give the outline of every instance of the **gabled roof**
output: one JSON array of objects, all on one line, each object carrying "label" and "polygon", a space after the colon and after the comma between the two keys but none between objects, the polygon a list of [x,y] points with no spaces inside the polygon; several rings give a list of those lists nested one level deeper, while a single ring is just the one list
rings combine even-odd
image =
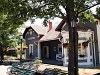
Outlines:
[{"label": "gabled roof", "polygon": [[59,38],[60,32],[59,31],[55,31],[55,30],[54,26],[49,32],[46,33],[48,34],[46,34],[39,40],[40,42],[45,41],[55,40]]},{"label": "gabled roof", "polygon": [[31,26],[26,28],[23,34],[23,38],[25,38],[25,36],[29,29],[33,29],[36,33],[40,35],[44,35],[47,31],[47,27],[42,26],[38,25],[31,25]]},{"label": "gabled roof", "polygon": [[35,25],[30,26],[34,29],[32,30],[35,30],[37,34],[44,35],[47,31],[47,27],[36,25]]},{"label": "gabled roof", "polygon": [[[87,21],[85,24],[83,23],[81,17],[79,23],[77,23],[77,29],[82,30],[87,30],[88,29],[95,30],[96,26],[95,24],[90,22],[91,21]],[[55,30],[57,31],[61,31],[61,29],[65,23],[65,21],[63,19]]]},{"label": "gabled roof", "polygon": [[[40,42],[43,41],[58,40],[56,39],[60,38],[60,33],[61,29],[66,28],[68,28],[67,23],[65,26],[65,22],[66,21],[62,20],[59,25],[55,28],[52,28],[49,32],[45,33],[47,34],[45,35],[39,40]],[[87,31],[88,29],[95,30],[96,27],[95,24],[92,23],[88,21],[86,24],[82,23],[82,20],[80,20],[80,21],[77,25],[78,34],[79,33],[83,33],[79,31]],[[64,37],[66,37],[68,40],[69,36],[68,30],[67,29],[65,33],[63,33]],[[83,36],[81,35],[80,35],[81,37]]]},{"label": "gabled roof", "polygon": [[62,20],[55,30],[57,31],[61,31],[61,29],[65,23],[65,22],[66,21]]}]

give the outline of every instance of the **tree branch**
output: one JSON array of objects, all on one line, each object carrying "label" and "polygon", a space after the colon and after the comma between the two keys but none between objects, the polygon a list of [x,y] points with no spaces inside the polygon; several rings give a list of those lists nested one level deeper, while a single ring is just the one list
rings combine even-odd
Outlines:
[{"label": "tree branch", "polygon": [[64,16],[64,12],[63,14],[60,10],[59,12],[62,16],[63,18]]},{"label": "tree branch", "polygon": [[78,11],[78,14],[87,10],[91,8],[100,4],[100,3],[98,3],[85,9],[80,11],[79,13]]},{"label": "tree branch", "polygon": [[54,16],[62,19],[63,19],[63,17],[58,15],[56,15]]}]

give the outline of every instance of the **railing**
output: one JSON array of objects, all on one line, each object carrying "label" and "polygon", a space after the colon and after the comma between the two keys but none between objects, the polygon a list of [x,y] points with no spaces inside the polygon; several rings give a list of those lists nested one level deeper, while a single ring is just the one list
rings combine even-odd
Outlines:
[{"label": "railing", "polygon": [[[80,58],[79,56],[78,61],[79,66],[80,65],[83,65],[90,66],[88,65],[93,66],[93,60],[91,55],[90,58],[86,57],[82,57]],[[63,64],[68,65],[68,56],[66,59],[67,62],[66,62]]]}]

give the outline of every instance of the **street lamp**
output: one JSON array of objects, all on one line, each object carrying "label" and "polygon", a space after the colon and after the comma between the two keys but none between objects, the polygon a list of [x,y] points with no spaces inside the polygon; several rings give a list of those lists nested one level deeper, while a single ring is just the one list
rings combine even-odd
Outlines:
[{"label": "street lamp", "polygon": [[23,48],[22,47],[22,43],[23,35],[20,35],[21,43],[20,54],[20,64],[22,61],[22,52]]},{"label": "street lamp", "polygon": [[73,54],[75,55],[73,55],[74,57],[74,74],[77,75],[78,75],[78,33],[76,27],[76,20],[74,18],[71,22],[71,26],[73,34],[72,37],[73,35],[73,46],[74,50],[73,48],[74,52]]}]

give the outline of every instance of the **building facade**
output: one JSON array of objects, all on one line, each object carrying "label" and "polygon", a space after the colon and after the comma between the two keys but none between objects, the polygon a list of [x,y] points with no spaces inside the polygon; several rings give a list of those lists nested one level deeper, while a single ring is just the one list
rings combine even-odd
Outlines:
[{"label": "building facade", "polygon": [[[28,48],[25,53],[26,53],[26,58],[30,58],[30,54],[32,54],[32,59],[36,58],[37,56],[37,58],[42,60],[43,59],[47,60],[45,59],[60,61],[62,62],[64,66],[67,66],[68,64],[68,51],[69,37],[68,28],[66,23],[62,20],[60,24],[56,27],[52,27],[52,25],[50,22],[49,27],[50,28],[46,28],[44,27],[41,31],[41,27],[39,25],[38,28],[35,28],[34,26],[27,28],[26,29],[23,35],[27,46],[28,46]],[[78,28],[78,36],[79,34],[78,43],[78,65],[81,66],[87,66],[91,67],[96,66],[100,63],[100,53],[98,53],[98,47],[97,32],[96,25],[93,24],[89,22],[83,26],[82,22],[79,22],[78,26],[77,30]],[[81,26],[82,24],[82,28]]]},{"label": "building facade", "polygon": [[[41,26],[32,25],[34,26],[31,26],[25,29],[24,33],[23,34],[23,38],[25,39],[25,43],[27,46],[28,47],[25,51],[25,53],[26,59],[30,59],[39,58],[38,53],[39,52],[38,49],[39,51],[38,45],[39,45],[36,41],[42,36],[44,35],[46,30],[44,30],[46,29],[41,27]],[[39,28],[39,32],[38,30]]]}]

